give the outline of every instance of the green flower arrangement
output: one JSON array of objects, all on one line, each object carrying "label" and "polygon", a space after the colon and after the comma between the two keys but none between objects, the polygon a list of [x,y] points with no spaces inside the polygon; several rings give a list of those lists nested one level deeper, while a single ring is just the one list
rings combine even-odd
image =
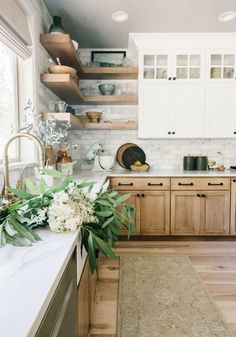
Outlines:
[{"label": "green flower arrangement", "polygon": [[84,247],[88,254],[91,272],[97,268],[96,257],[98,250],[106,256],[115,257],[113,249],[116,240],[118,240],[120,226],[124,226],[128,231],[128,238],[135,228],[134,216],[135,208],[125,203],[130,194],[121,195],[116,191],[108,189],[108,182],[104,184],[98,193],[93,197],[91,197],[91,192],[95,183],[87,181],[76,183],[74,177],[65,178],[62,173],[54,170],[44,170],[44,174],[50,175],[61,180],[59,183],[51,188],[48,188],[42,175],[38,183],[33,183],[30,179],[25,179],[27,190],[15,189],[11,189],[12,194],[16,197],[15,201],[0,208],[0,248],[7,243],[18,246],[29,246],[41,239],[33,229],[48,225],[53,232],[57,233],[74,230],[80,230],[81,236],[81,253]]}]

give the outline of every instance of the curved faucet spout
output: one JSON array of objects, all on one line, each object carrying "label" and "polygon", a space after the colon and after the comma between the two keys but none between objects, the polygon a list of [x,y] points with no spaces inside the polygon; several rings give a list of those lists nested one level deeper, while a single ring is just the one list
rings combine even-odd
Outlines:
[{"label": "curved faucet spout", "polygon": [[9,146],[13,140],[20,138],[27,138],[34,141],[36,144],[38,148],[39,152],[39,162],[40,170],[44,170],[44,150],[43,146],[38,137],[35,136],[31,134],[25,133],[17,133],[15,134],[14,134],[8,139],[4,145],[3,152],[3,160],[4,180],[4,184],[3,188],[2,195],[7,196],[11,194],[10,192],[9,175],[9,169],[8,150]]}]

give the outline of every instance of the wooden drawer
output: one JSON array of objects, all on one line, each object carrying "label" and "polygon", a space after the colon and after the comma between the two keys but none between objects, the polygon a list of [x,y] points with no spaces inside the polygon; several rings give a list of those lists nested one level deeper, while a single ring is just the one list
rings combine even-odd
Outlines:
[{"label": "wooden drawer", "polygon": [[143,178],[121,177],[114,177],[116,178],[111,178],[111,187],[117,190],[168,190],[170,187],[170,178],[161,178],[157,177]]},{"label": "wooden drawer", "polygon": [[171,181],[171,189],[174,190],[229,190],[230,188],[230,178],[215,178],[211,177],[207,178],[194,178],[196,177],[190,178],[192,177],[185,178],[179,177],[181,178],[172,178]]}]

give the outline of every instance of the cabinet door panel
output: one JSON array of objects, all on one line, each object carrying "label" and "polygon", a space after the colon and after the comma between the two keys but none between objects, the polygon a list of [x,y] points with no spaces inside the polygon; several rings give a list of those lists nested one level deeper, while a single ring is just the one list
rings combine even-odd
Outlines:
[{"label": "cabinet door panel", "polygon": [[236,91],[236,84],[226,84],[214,83],[212,84],[207,84],[206,89],[206,136],[215,138],[234,137],[235,125],[236,97],[235,93]]},{"label": "cabinet door panel", "polygon": [[230,191],[205,191],[201,193],[203,193],[206,197],[201,198],[201,234],[208,235],[229,235],[229,228],[230,206]]},{"label": "cabinet door panel", "polygon": [[[138,235],[140,232],[140,197],[136,196],[141,194],[137,191],[130,191],[126,190],[128,191],[119,191],[119,194],[123,195],[124,194],[130,194],[129,200],[128,198],[125,204],[134,206],[136,209],[134,216],[135,217],[136,229],[133,235]],[[128,230],[126,230],[124,226],[121,226],[120,233],[120,235],[128,235]]]},{"label": "cabinet door panel", "polygon": [[230,234],[232,235],[236,235],[236,179],[234,178],[232,179],[231,180],[231,217]]},{"label": "cabinet door panel", "polygon": [[200,228],[200,199],[197,195],[197,191],[172,191],[171,194],[171,235],[198,235]]},{"label": "cabinet door panel", "polygon": [[140,96],[139,113],[139,137],[144,138],[165,138],[169,136],[168,132],[171,132],[172,112],[172,98],[171,85],[167,83],[159,84],[161,83],[156,83],[152,84],[148,83],[141,83],[139,92]]},{"label": "cabinet door panel", "polygon": [[173,130],[175,133],[175,137],[182,138],[195,138],[204,136],[204,122],[205,112],[204,89],[204,85],[201,83],[178,83],[176,82],[173,87],[174,118],[174,125]]},{"label": "cabinet door panel", "polygon": [[169,235],[169,224],[170,202],[170,191],[144,191],[141,195],[141,234],[146,235]]},{"label": "cabinet door panel", "polygon": [[90,275],[88,259],[87,259],[80,281],[77,293],[78,299],[78,333],[77,337],[87,337],[89,332],[90,316],[90,288],[89,290],[90,282]]}]

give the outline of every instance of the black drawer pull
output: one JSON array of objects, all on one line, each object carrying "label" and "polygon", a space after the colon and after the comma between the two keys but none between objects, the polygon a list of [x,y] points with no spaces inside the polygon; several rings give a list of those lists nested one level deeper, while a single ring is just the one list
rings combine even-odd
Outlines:
[{"label": "black drawer pull", "polygon": [[142,193],[141,196],[143,198],[146,196]]},{"label": "black drawer pull", "polygon": [[150,183],[149,181],[148,186],[163,186],[163,183]]},{"label": "black drawer pull", "polygon": [[199,193],[197,193],[197,197],[201,197],[201,194]]},{"label": "black drawer pull", "polygon": [[179,181],[178,185],[181,186],[192,186],[195,184],[191,182],[192,183],[180,183]]},{"label": "black drawer pull", "polygon": [[133,185],[132,181],[131,183],[118,183],[118,186],[133,186]]},{"label": "black drawer pull", "polygon": [[203,194],[202,192],[201,197],[206,197],[206,194]]},{"label": "black drawer pull", "polygon": [[221,183],[210,183],[209,181],[208,186],[223,186],[223,185],[222,181]]},{"label": "black drawer pull", "polygon": [[137,194],[137,197],[140,197],[140,194]]},{"label": "black drawer pull", "polygon": [[236,182],[236,179],[233,179],[233,182]]}]

